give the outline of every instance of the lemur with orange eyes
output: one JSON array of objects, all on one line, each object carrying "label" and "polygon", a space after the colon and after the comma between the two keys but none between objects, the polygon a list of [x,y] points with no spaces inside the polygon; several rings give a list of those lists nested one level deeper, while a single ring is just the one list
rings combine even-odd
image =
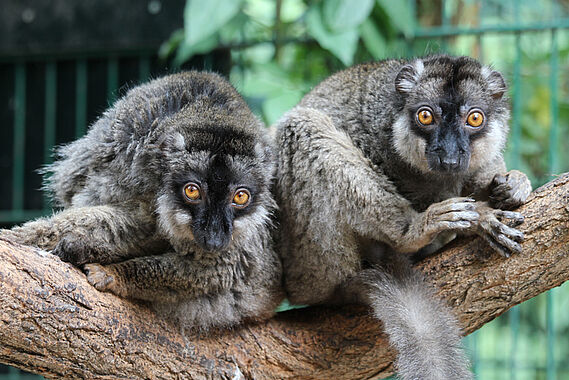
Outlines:
[{"label": "lemur with orange eyes", "polygon": [[434,56],[410,60],[389,60],[355,66],[330,77],[317,86],[277,123],[277,145],[278,157],[276,196],[280,209],[280,250],[282,254],[285,285],[289,301],[299,304],[330,304],[362,302],[371,306],[376,317],[382,321],[391,343],[399,352],[395,367],[401,379],[412,380],[468,379],[472,377],[460,345],[460,333],[454,318],[411,264],[412,255],[424,256],[435,251],[460,233],[479,234],[504,257],[520,251],[523,234],[513,227],[524,219],[519,213],[507,210],[524,203],[532,187],[524,173],[506,170],[502,154],[508,131],[508,105],[504,95],[507,86],[501,74],[468,57]]},{"label": "lemur with orange eyes", "polygon": [[84,268],[88,281],[98,289],[124,297],[147,301],[158,311],[190,328],[204,329],[231,326],[248,319],[264,319],[270,317],[282,299],[281,264],[272,243],[272,214],[276,206],[271,191],[275,166],[274,146],[263,125],[252,113],[243,99],[225,79],[213,73],[188,72],[166,76],[132,89],[103,114],[84,137],[59,149],[57,160],[45,170],[49,175],[46,186],[64,211],[0,232],[0,236],[52,251],[63,260]]}]

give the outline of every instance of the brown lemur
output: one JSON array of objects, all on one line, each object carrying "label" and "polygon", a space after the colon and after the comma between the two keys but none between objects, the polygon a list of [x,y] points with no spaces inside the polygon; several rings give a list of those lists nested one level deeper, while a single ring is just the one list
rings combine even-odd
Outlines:
[{"label": "brown lemur", "polygon": [[183,327],[202,329],[231,326],[245,320],[270,318],[283,297],[280,260],[273,247],[273,214],[276,206],[271,190],[276,166],[274,144],[260,120],[254,116],[243,99],[225,79],[213,73],[188,72],[163,77],[132,89],[103,114],[91,127],[84,137],[58,149],[56,162],[46,168],[47,178],[46,187],[63,211],[2,232],[1,236],[49,250],[64,260],[84,268],[89,282],[101,291],[108,291],[122,297],[147,301],[162,314],[180,322]]},{"label": "brown lemur", "polygon": [[451,313],[411,264],[411,254],[424,255],[435,251],[459,233],[478,234],[504,256],[520,251],[523,234],[512,227],[524,221],[519,213],[507,210],[522,204],[532,190],[526,175],[517,171],[506,172],[502,152],[507,138],[509,111],[505,97],[506,85],[502,75],[471,58],[440,55],[410,60],[388,60],[354,66],[329,77],[316,87],[277,123],[277,144],[278,156],[276,198],[281,211],[280,242],[286,291],[291,302],[299,304],[340,304],[362,302],[371,306],[376,317],[382,321],[391,343],[399,351],[395,367],[401,379],[467,379],[472,377],[460,344],[460,332]]}]

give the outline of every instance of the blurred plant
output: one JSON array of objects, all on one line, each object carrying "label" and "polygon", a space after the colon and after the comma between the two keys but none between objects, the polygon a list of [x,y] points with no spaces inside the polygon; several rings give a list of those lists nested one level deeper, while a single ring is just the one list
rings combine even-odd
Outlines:
[{"label": "blurred plant", "polygon": [[184,29],[176,31],[161,48],[160,55],[166,57],[175,54],[174,63],[180,66],[194,55],[208,53],[215,49],[230,49],[235,64],[230,78],[251,104],[270,125],[285,111],[293,106],[312,86],[332,72],[359,61],[384,58],[394,51],[398,57],[407,51],[398,36],[411,37],[414,25],[409,1],[369,0],[332,0],[318,1],[286,0],[187,0],[184,12]]}]

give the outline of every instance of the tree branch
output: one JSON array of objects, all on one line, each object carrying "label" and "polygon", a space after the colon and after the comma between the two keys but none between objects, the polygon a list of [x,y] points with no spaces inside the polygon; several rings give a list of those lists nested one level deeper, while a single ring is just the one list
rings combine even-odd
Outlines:
[{"label": "tree branch", "polygon": [[[81,272],[54,256],[6,241],[0,241],[0,361],[49,377],[116,378],[223,378],[238,379],[240,373],[246,378],[367,378],[390,375],[394,351],[389,346],[378,322],[370,317],[366,307],[312,308],[288,311],[265,323],[248,325],[207,335],[191,335],[185,340],[175,327],[162,321],[145,307],[96,290],[89,285]],[[420,264],[427,277],[438,286],[440,295],[453,307],[466,333],[470,333],[515,305],[566,281],[569,277],[569,173],[534,192],[526,205],[520,209],[527,219],[520,229],[527,235],[523,247],[523,254],[505,259],[494,253],[479,238],[458,240],[441,253]]]}]

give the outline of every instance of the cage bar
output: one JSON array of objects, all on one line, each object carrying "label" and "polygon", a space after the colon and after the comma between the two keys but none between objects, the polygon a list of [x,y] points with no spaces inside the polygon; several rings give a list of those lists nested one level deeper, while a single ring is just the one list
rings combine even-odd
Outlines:
[{"label": "cage bar", "polygon": [[108,58],[107,65],[107,102],[110,104],[114,103],[117,97],[117,91],[119,79],[119,69],[118,60],[115,56]]},{"label": "cage bar", "polygon": [[75,65],[76,71],[76,76],[75,93],[76,97],[75,116],[75,136],[80,137],[84,135],[86,130],[87,118],[87,62],[83,59],[77,60]]},{"label": "cage bar", "polygon": [[15,68],[14,103],[14,126],[13,149],[13,178],[12,187],[13,191],[12,198],[12,208],[15,213],[20,213],[23,209],[24,201],[23,196],[24,192],[25,164],[25,151],[26,117],[26,64],[23,62],[16,64]]}]

